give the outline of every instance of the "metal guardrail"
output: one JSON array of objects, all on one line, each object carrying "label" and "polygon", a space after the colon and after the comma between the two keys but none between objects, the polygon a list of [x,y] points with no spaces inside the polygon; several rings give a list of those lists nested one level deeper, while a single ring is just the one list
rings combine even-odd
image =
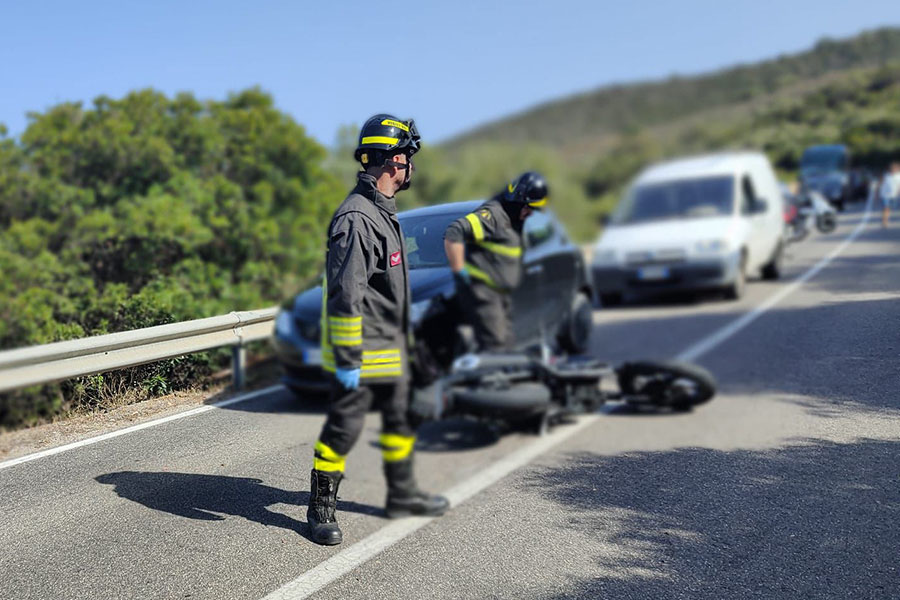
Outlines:
[{"label": "metal guardrail", "polygon": [[245,357],[244,344],[266,338],[271,335],[278,306],[259,310],[235,312],[219,316],[117,333],[0,352],[0,392],[135,366],[230,345],[233,350],[233,373],[235,388],[242,388]]}]

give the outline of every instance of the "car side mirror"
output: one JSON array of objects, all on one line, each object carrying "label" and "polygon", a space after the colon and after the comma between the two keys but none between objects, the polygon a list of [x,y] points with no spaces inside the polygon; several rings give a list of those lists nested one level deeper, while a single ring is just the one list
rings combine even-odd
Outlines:
[{"label": "car side mirror", "polygon": [[754,202],[754,213],[757,214],[765,213],[768,208],[768,204],[766,200],[761,198],[757,198]]}]

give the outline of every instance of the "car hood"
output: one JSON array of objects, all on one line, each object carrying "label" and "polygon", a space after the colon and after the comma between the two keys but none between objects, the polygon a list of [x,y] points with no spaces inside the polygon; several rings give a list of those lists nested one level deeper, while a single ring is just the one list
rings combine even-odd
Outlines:
[{"label": "car hood", "polygon": [[[452,274],[449,267],[440,267],[436,268],[424,268],[414,269],[410,271],[411,302],[414,303],[430,299],[438,295],[451,296],[454,289]],[[315,322],[321,318],[322,292],[321,285],[316,287],[302,292],[295,297],[293,305],[293,312],[296,318],[306,322]]]},{"label": "car hood", "polygon": [[599,251],[613,251],[620,252],[670,250],[678,249],[689,250],[698,242],[731,237],[734,231],[734,221],[732,217],[715,217],[689,220],[673,220],[660,222],[607,227],[594,248]]}]

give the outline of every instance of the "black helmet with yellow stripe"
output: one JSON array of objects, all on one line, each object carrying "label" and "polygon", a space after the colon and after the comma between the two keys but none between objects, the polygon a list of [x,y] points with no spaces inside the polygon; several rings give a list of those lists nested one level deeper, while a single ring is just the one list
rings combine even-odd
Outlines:
[{"label": "black helmet with yellow stripe", "polygon": [[388,114],[377,114],[367,120],[361,129],[357,148],[354,154],[355,159],[361,163],[364,168],[383,165],[386,160],[399,153],[403,153],[410,157],[420,149],[420,137],[413,119],[402,121]]},{"label": "black helmet with yellow stripe", "polygon": [[547,204],[549,191],[547,183],[544,177],[538,173],[533,171],[529,171],[522,174],[507,185],[503,198],[507,202],[525,204],[532,208],[540,210]]}]

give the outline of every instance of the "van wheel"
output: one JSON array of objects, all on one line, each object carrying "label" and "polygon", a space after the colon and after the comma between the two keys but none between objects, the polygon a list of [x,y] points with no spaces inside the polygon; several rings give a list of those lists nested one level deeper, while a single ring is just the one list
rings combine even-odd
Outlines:
[{"label": "van wheel", "polygon": [[742,255],[739,267],[734,281],[725,288],[725,298],[729,300],[739,300],[744,294],[746,287],[746,259],[744,255]]},{"label": "van wheel", "polygon": [[761,273],[764,280],[776,280],[780,278],[782,270],[783,254],[783,245],[779,243],[770,262],[763,266]]},{"label": "van wheel", "polygon": [[570,353],[579,354],[586,352],[589,346],[589,340],[593,325],[591,302],[585,294],[577,293],[573,300],[569,317],[562,325],[562,329],[559,340],[564,350]]}]

